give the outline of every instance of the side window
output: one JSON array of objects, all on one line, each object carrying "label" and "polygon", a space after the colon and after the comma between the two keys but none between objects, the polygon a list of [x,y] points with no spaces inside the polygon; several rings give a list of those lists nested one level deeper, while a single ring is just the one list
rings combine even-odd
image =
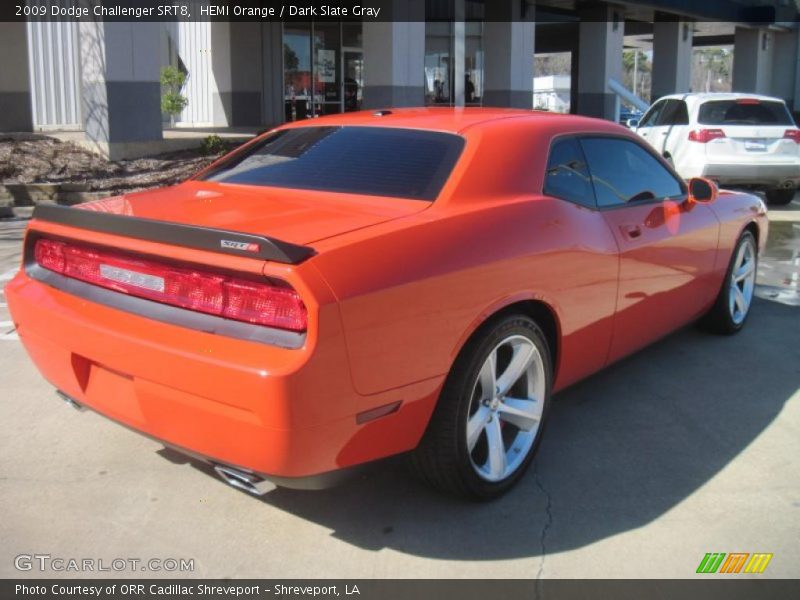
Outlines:
[{"label": "side window", "polygon": [[661,101],[657,102],[652,106],[650,108],[643,117],[640,122],[639,127],[651,127],[656,125],[660,115],[665,106],[666,101]]},{"label": "side window", "polygon": [[685,125],[689,123],[687,106],[683,100],[670,99],[666,101],[664,109],[662,110],[658,120],[658,125],[672,126],[677,125]]},{"label": "side window", "polygon": [[619,138],[599,137],[588,137],[581,140],[595,190],[598,207],[623,205],[632,202],[682,197],[684,192],[680,182],[651,154],[633,141]]},{"label": "side window", "polygon": [[556,197],[589,207],[595,207],[595,198],[585,158],[579,142],[574,138],[558,139],[552,146],[549,157],[545,176],[544,193]]},{"label": "side window", "polygon": [[677,101],[678,106],[674,114],[674,120],[673,125],[688,125],[689,121],[688,108],[686,102],[682,100]]}]

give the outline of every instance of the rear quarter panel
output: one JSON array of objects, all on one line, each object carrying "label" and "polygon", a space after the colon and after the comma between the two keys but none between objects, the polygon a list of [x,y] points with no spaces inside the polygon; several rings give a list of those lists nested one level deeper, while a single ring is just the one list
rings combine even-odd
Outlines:
[{"label": "rear quarter panel", "polygon": [[[547,304],[555,314],[561,338],[556,387],[562,387],[602,367],[607,357],[616,300],[618,265],[615,242],[599,214],[562,201],[539,196],[522,198],[496,205],[490,202],[442,219],[417,217],[406,223],[387,225],[381,233],[371,229],[371,235],[313,259],[339,300],[355,389],[364,396],[446,374],[469,335],[489,316],[507,305],[524,300],[538,300]],[[373,405],[369,397],[364,397],[362,409]]]}]

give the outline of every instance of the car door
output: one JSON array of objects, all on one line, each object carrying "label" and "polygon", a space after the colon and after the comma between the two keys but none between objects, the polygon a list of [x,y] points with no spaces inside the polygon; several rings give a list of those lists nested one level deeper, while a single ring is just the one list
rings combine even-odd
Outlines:
[{"label": "car door", "polygon": [[677,156],[679,156],[682,148],[688,140],[688,132],[689,118],[688,109],[684,99],[668,99],[659,117],[657,125],[653,128],[654,143],[650,142],[658,153],[665,157],[675,165]]},{"label": "car door", "polygon": [[683,99],[662,99],[663,107],[655,117],[653,125],[648,128],[646,139],[658,154],[667,157],[674,157],[680,145],[686,138],[685,130],[689,123],[688,109]]},{"label": "car door", "polygon": [[[553,248],[558,247],[558,252],[551,252],[546,260],[556,269],[552,286],[561,317],[559,326],[563,336],[560,353],[562,359],[558,377],[559,385],[566,385],[602,368],[605,364],[611,343],[617,299],[619,260],[616,241],[607,226],[601,211],[597,210],[593,186],[579,140],[574,136],[562,136],[553,140],[549,154],[543,190],[552,220],[548,228],[538,230],[541,237],[549,228],[553,236]],[[542,284],[542,272],[531,272],[531,283],[537,287]]]},{"label": "car door", "polygon": [[632,139],[613,136],[585,136],[581,141],[595,191],[598,207],[615,238],[619,249],[619,288],[609,360],[616,360],[698,317],[715,298],[719,285],[714,276],[714,265],[718,241],[719,222],[707,204],[686,202],[686,186],[654,153]]}]

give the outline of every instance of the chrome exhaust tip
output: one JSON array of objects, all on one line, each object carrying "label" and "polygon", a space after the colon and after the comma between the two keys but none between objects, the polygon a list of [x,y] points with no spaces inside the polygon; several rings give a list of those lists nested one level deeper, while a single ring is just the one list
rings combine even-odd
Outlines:
[{"label": "chrome exhaust tip", "polygon": [[780,187],[784,189],[794,189],[796,186],[795,182],[791,180],[787,180],[783,182],[782,183]]},{"label": "chrome exhaust tip", "polygon": [[74,409],[80,412],[87,410],[85,406],[81,404],[60,390],[56,390],[57,395],[68,405]]},{"label": "chrome exhaust tip", "polygon": [[214,465],[214,469],[219,476],[227,483],[231,486],[257,496],[261,496],[275,489],[275,484],[254,474],[243,471],[232,467],[220,465]]}]

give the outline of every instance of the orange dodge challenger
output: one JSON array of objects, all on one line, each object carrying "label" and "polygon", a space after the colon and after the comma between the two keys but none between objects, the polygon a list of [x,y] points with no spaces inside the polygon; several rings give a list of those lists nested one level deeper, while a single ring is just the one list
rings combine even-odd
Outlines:
[{"label": "orange dodge challenger", "polygon": [[524,474],[541,439],[551,394],[698,318],[718,333],[734,333],[743,326],[751,306],[758,253],[767,239],[766,207],[753,195],[718,191],[705,179],[683,180],[637,136],[615,123],[574,116],[499,109],[395,109],[333,116],[286,125],[257,138],[180,185],[88,203],[75,208],[38,205],[25,237],[23,268],[5,290],[20,338],[41,372],[73,406],[89,408],[211,464],[228,483],[257,494],[275,487],[321,487],[363,464],[410,450],[413,464],[430,484],[463,496],[485,500],[505,492]]}]

